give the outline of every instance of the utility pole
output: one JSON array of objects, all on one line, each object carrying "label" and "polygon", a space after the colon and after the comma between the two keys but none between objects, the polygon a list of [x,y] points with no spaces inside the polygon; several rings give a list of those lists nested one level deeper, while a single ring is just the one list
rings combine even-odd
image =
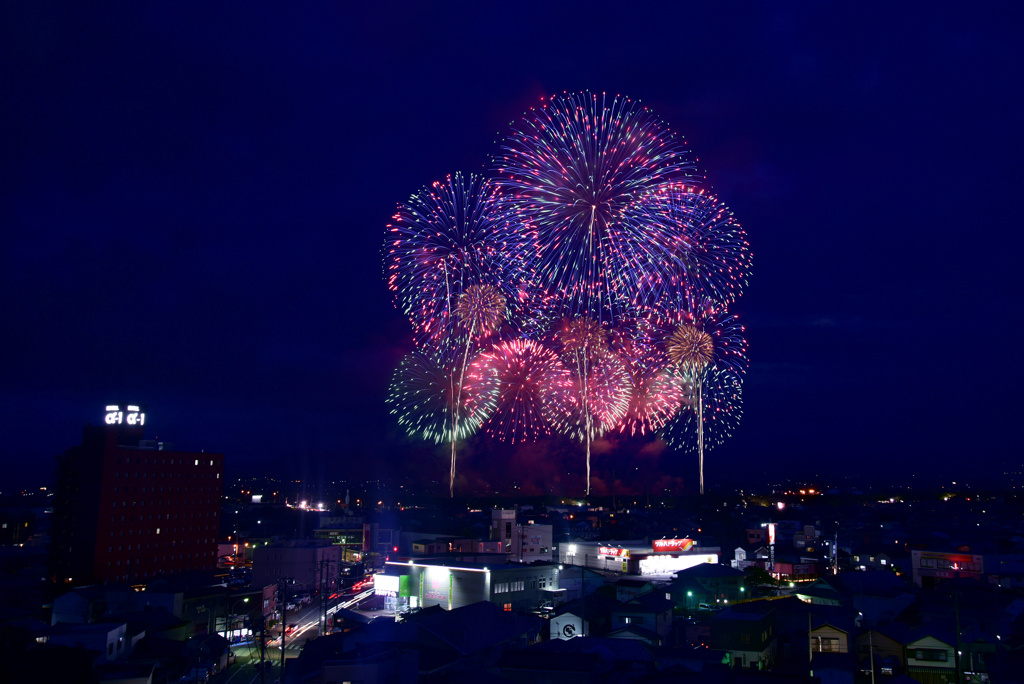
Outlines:
[{"label": "utility pole", "polygon": [[259,650],[260,656],[260,680],[261,684],[265,684],[265,670],[264,666],[265,660],[265,618],[261,610],[260,615],[260,646]]},{"label": "utility pole", "polygon": [[325,567],[329,561],[325,558],[321,558],[320,567],[320,583],[321,607],[319,619],[319,633],[322,637],[326,628],[327,595],[325,587]]},{"label": "utility pole", "polygon": [[327,592],[325,586],[325,577],[329,578],[330,574],[330,567],[332,560],[328,558],[322,558],[320,565],[320,582],[321,612],[322,620],[321,624],[320,635],[322,636],[327,633],[327,618],[328,602],[326,596]]},{"label": "utility pole", "polygon": [[875,674],[873,652],[873,628],[869,632],[869,653],[871,673],[871,684],[875,684]]},{"label": "utility pole", "polygon": [[958,598],[959,592],[954,589],[953,593],[956,621],[956,670],[957,684],[962,684],[963,679],[962,654],[959,603]]},{"label": "utility pole", "polygon": [[281,638],[281,669],[283,674],[285,663],[285,653],[287,626],[286,616],[287,614],[287,579],[283,578],[279,580],[282,607]]}]

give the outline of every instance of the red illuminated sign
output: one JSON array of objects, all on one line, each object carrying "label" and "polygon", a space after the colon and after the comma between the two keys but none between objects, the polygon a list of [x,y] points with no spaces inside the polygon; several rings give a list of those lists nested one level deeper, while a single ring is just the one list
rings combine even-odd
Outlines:
[{"label": "red illuminated sign", "polygon": [[686,538],[684,539],[662,539],[653,541],[653,550],[656,552],[683,552],[688,551],[694,546],[694,540]]},{"label": "red illuminated sign", "polygon": [[608,556],[622,558],[629,558],[630,554],[629,550],[620,548],[610,547],[603,547],[599,547],[599,555],[604,556]]}]

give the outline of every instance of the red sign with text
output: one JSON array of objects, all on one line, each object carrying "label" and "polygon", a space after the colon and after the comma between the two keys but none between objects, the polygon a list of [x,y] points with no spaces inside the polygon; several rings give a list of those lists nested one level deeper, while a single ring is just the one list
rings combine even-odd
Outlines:
[{"label": "red sign with text", "polygon": [[656,552],[683,552],[688,551],[694,546],[694,540],[686,538],[684,539],[662,539],[653,541],[653,550]]},{"label": "red sign with text", "polygon": [[599,554],[603,556],[609,556],[623,558],[629,558],[629,550],[620,548],[608,547],[599,547]]}]

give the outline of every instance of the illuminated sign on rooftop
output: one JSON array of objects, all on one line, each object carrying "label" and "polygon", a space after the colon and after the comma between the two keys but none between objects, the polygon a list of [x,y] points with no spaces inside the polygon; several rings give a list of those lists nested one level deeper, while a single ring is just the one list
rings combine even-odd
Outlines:
[{"label": "illuminated sign on rooftop", "polygon": [[653,552],[685,552],[691,550],[694,544],[694,540],[687,538],[682,539],[662,539],[653,541]]},{"label": "illuminated sign on rooftop", "polygon": [[144,426],[146,416],[143,408],[137,405],[127,404],[122,406],[120,405],[107,405],[104,420],[107,425],[119,425],[140,426]]}]

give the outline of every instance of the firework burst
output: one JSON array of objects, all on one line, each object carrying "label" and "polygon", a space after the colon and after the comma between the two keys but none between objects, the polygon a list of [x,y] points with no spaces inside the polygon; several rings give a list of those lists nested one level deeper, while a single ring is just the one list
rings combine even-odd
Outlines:
[{"label": "firework burst", "polygon": [[737,317],[708,299],[692,300],[688,310],[661,319],[661,324],[669,329],[664,335],[666,351],[677,373],[690,389],[686,402],[687,410],[683,410],[665,432],[666,439],[671,445],[698,452],[700,473],[700,490],[703,494],[703,457],[706,448],[719,444],[727,437],[739,422],[742,412],[742,383],[747,367],[747,342]]},{"label": "firework burst", "polygon": [[506,308],[506,299],[497,288],[489,284],[475,284],[470,286],[459,296],[456,308],[456,317],[462,328],[470,334],[475,332],[483,336],[490,335],[498,330],[505,318]]},{"label": "firework burst", "polygon": [[752,258],[745,232],[725,205],[709,192],[686,183],[667,183],[644,195],[628,208],[618,229],[610,236],[618,252],[626,254],[633,268],[617,270],[620,286],[642,294],[648,304],[680,308],[688,298],[710,299],[724,306],[740,296],[749,274]]},{"label": "firework burst", "polygon": [[[385,276],[389,289],[395,294],[396,303],[409,318],[420,342],[430,344],[441,338],[462,334],[478,337],[496,326],[473,329],[474,325],[508,318],[507,306],[523,307],[527,298],[521,288],[529,272],[527,263],[534,250],[532,233],[518,221],[518,212],[511,203],[503,201],[495,186],[480,176],[455,174],[420,191],[399,207],[387,229],[385,247]],[[463,316],[455,315],[461,304]]]},{"label": "firework burst", "polygon": [[585,316],[614,326],[617,316],[631,305],[630,294],[613,286],[615,270],[631,267],[611,251],[614,246],[608,238],[627,206],[662,182],[690,177],[693,169],[681,142],[649,111],[625,98],[584,93],[555,96],[543,107],[531,111],[507,139],[496,163],[498,181],[538,230],[539,253],[535,269],[546,291],[557,296],[561,316]]},{"label": "firework burst", "polygon": [[530,340],[518,339],[497,344],[491,350],[481,353],[469,366],[466,381],[467,409],[471,412],[489,412],[493,406],[493,413],[482,429],[495,438],[514,443],[533,440],[551,434],[551,426],[544,417],[552,412],[547,406],[552,397],[571,390],[572,384],[569,372],[555,353],[538,342]]},{"label": "firework burst", "polygon": [[465,405],[465,398],[451,358],[432,349],[422,348],[405,355],[393,376],[387,401],[390,411],[410,436],[438,444],[468,437],[477,430],[493,409],[493,404],[478,399],[471,410]]}]

